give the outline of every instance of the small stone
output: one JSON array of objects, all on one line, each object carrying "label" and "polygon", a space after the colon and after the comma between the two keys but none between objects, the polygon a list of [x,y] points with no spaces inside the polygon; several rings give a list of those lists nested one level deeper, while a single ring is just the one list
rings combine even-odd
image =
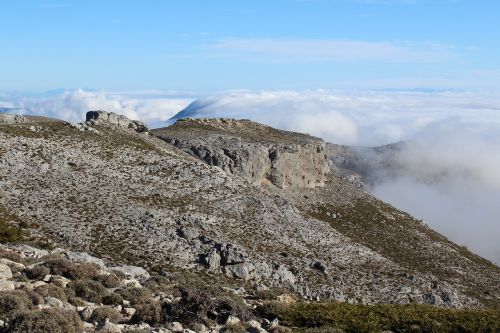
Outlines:
[{"label": "small stone", "polygon": [[135,314],[136,310],[135,308],[131,307],[125,307],[127,308],[123,308],[122,312],[128,317],[132,317]]},{"label": "small stone", "polygon": [[44,298],[45,304],[51,307],[55,307],[60,308],[64,307],[64,302],[54,297],[53,297],[48,296]]},{"label": "small stone", "polygon": [[95,331],[95,332],[106,333],[120,333],[122,332],[121,328],[117,325],[109,321],[109,319],[105,319],[97,328]]},{"label": "small stone", "polygon": [[42,286],[46,285],[47,283],[43,281],[37,281],[33,283],[32,282],[31,286],[34,290],[35,289]]},{"label": "small stone", "polygon": [[276,318],[272,320],[269,325],[268,330],[272,330],[271,329],[279,327],[279,320]]},{"label": "small stone", "polygon": [[183,328],[182,324],[178,322],[169,322],[171,323],[167,323],[166,328],[173,332],[182,332]]},{"label": "small stone", "polygon": [[234,316],[230,315],[227,319],[225,323],[225,325],[235,325],[241,323],[241,320],[238,318]]},{"label": "small stone", "polygon": [[251,320],[244,323],[249,327],[254,328],[260,328],[261,326],[261,325],[258,321],[254,320]]},{"label": "small stone", "polygon": [[120,281],[120,286],[123,287],[129,287],[138,288],[142,288],[142,286],[139,281],[138,281],[134,279],[124,279]]}]

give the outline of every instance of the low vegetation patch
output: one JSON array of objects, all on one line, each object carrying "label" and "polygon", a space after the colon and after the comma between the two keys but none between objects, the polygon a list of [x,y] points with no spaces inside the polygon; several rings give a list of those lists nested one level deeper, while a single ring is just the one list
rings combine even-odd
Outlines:
[{"label": "low vegetation patch", "polygon": [[273,303],[262,307],[258,310],[261,315],[271,319],[276,317],[286,325],[294,328],[293,332],[314,332],[323,333],[330,332],[361,333],[389,331],[397,333],[410,332],[421,333],[448,332],[498,332],[500,328],[500,310],[456,309],[441,308],[425,305],[365,305],[344,303],[325,302],[321,303],[297,303],[286,306],[281,304]]}]

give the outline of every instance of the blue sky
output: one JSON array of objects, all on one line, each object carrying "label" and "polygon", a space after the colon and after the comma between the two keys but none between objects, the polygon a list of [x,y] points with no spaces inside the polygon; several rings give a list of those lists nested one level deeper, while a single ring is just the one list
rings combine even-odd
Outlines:
[{"label": "blue sky", "polygon": [[0,90],[40,91],[58,88],[83,88],[116,90],[165,89],[208,91],[230,89],[303,89],[334,88],[351,89],[384,88],[494,89],[500,85],[499,0],[261,0],[243,1],[207,0],[157,1],[96,0],[74,1],[67,0],[35,1],[0,1],[0,76]]}]

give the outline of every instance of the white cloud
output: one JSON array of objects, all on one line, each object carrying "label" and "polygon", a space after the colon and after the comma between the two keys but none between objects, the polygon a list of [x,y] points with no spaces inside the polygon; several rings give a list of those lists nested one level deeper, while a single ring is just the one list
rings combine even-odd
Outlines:
[{"label": "white cloud", "polygon": [[88,91],[79,89],[72,91],[64,91],[50,94],[21,96],[11,96],[5,95],[0,98],[0,105],[4,105],[10,107],[15,107],[24,108],[24,113],[31,113],[74,122],[78,122],[84,120],[86,111],[99,109],[118,113],[126,116],[132,119],[139,119],[145,122],[152,127],[168,119],[190,103],[193,99],[187,92],[185,96],[179,92],[146,91],[126,92]]},{"label": "white cloud", "polygon": [[232,52],[233,56],[251,57],[266,61],[273,62],[277,61],[284,62],[346,61],[368,61],[372,60],[398,62],[433,62],[447,60],[456,56],[452,46],[432,43],[398,42],[377,42],[357,40],[300,39],[268,39],[246,38],[228,38],[219,40],[211,44],[211,48]]},{"label": "white cloud", "polygon": [[497,115],[500,108],[500,95],[493,93],[445,92],[389,92],[379,91],[347,92],[318,90],[301,92],[293,91],[235,91],[197,100],[187,107],[179,116],[188,117],[220,117],[245,118],[264,123],[283,129],[306,132],[335,143],[358,145],[379,145],[409,139],[432,124],[453,117],[458,117],[472,126],[500,126],[500,119]]}]

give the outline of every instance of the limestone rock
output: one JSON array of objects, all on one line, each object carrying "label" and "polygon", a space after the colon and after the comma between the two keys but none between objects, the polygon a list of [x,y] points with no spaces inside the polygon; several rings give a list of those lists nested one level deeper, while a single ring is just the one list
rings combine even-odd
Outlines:
[{"label": "limestone rock", "polygon": [[56,307],[60,308],[64,307],[64,302],[54,297],[53,297],[48,296],[44,298],[45,304],[51,307]]},{"label": "limestone rock", "polygon": [[95,331],[97,333],[97,332],[102,333],[120,333],[123,331],[122,330],[119,325],[113,323],[108,320],[110,319],[106,319],[101,323],[100,323]]},{"label": "limestone rock", "polygon": [[217,119],[182,119],[167,128],[153,130],[155,135],[181,149],[197,157],[210,165],[219,167],[228,173],[247,177],[255,185],[272,184],[280,188],[295,187],[314,187],[323,185],[329,170],[328,162],[325,157],[325,143],[320,139],[301,134],[281,131],[262,125],[245,120]]},{"label": "limestone rock", "polygon": [[141,133],[144,132],[148,132],[148,128],[143,122],[136,120],[131,120],[126,117],[112,112],[108,112],[100,110],[95,111],[91,111],[87,112],[86,117],[87,122],[93,121],[97,123],[103,122],[107,122],[118,126],[124,128],[129,128]]},{"label": "limestone rock", "polygon": [[31,121],[25,117],[21,115],[4,113],[0,113],[0,124],[11,124],[24,123],[28,123]]},{"label": "limestone rock", "polygon": [[0,263],[0,280],[8,280],[12,278],[12,272],[9,266],[5,265],[7,264]]},{"label": "limestone rock", "polygon": [[167,323],[166,326],[167,329],[173,332],[181,332],[183,331],[183,327],[181,323],[177,322],[169,322],[171,323]]},{"label": "limestone rock", "polygon": [[18,263],[8,259],[4,258],[0,258],[0,264],[3,264],[8,266],[12,269],[17,270],[15,271],[23,270],[26,268],[24,264]]},{"label": "limestone rock", "polygon": [[12,281],[8,281],[0,280],[0,291],[10,291],[15,289],[15,283]]},{"label": "limestone rock", "polygon": [[137,280],[142,283],[148,279],[149,279],[150,275],[143,267],[125,265],[123,266],[112,267],[109,269],[116,271],[122,272],[128,279],[133,279]]}]

